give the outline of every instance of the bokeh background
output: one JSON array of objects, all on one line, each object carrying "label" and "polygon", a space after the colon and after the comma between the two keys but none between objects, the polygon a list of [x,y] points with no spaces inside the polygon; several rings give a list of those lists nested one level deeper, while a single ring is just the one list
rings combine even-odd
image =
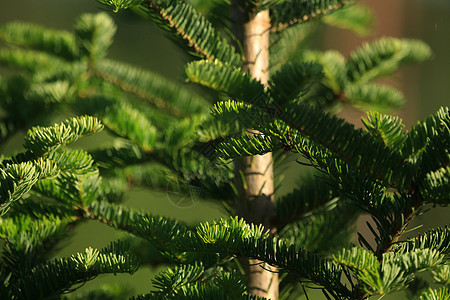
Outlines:
[{"label": "bokeh background", "polygon": [[[441,106],[450,104],[450,0],[362,0],[361,4],[371,7],[375,13],[377,20],[372,35],[361,37],[347,31],[328,27],[321,28],[314,44],[321,49],[337,49],[347,56],[357,45],[384,36],[415,38],[423,40],[432,48],[434,55],[431,61],[405,68],[390,78],[389,82],[404,92],[408,105],[394,113],[401,117],[408,128],[420,120],[433,113]],[[184,82],[183,67],[187,60],[182,51],[149,22],[126,12],[114,14],[110,12],[118,27],[115,41],[109,52],[109,57],[127,62],[153,71],[173,80]],[[0,24],[8,21],[17,20],[37,23],[52,28],[71,30],[75,20],[80,14],[88,12],[98,12],[104,8],[94,0],[0,0]],[[148,212],[182,220],[191,223],[211,220],[224,215],[219,206],[209,202],[196,201],[189,207],[180,207],[173,204],[168,198],[165,192],[153,192],[143,189],[135,189],[127,195],[127,204],[133,207],[142,209]],[[62,243],[56,257],[68,256],[89,246],[102,248],[112,240],[119,238],[121,234],[106,226],[97,222],[85,222],[74,228],[69,240]],[[134,275],[106,275],[84,285],[76,292],[113,282],[120,282],[134,289],[134,294],[148,292],[151,288],[151,279],[158,268],[143,267]],[[450,209],[433,209],[425,216],[417,218],[416,223],[426,224],[417,231],[424,232],[427,228],[448,224],[450,220]],[[288,192],[297,182],[301,171],[295,164],[288,169],[288,175],[280,193]],[[11,143],[5,148],[0,150],[6,155],[21,148],[24,132],[14,137]],[[362,113],[351,109],[346,109],[339,114],[359,126]],[[80,146],[87,146],[100,141],[95,137],[90,140],[83,139]],[[405,294],[395,294],[384,299],[403,299]],[[364,218],[361,218],[361,225],[357,227],[361,232],[365,231]],[[318,295],[309,295],[313,299],[323,299]]]}]

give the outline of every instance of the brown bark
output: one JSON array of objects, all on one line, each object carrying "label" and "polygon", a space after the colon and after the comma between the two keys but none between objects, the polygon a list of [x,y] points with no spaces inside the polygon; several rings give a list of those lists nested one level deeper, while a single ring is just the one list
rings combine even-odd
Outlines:
[{"label": "brown bark", "polygon": [[[273,173],[272,153],[240,158],[235,161],[235,166],[239,199],[236,212],[248,222],[264,225],[275,237],[276,231],[270,227],[274,212],[273,205],[274,196]],[[269,35],[270,25],[269,10],[262,11],[254,15],[246,16],[241,9],[235,4],[233,12],[236,28],[235,32],[243,48],[245,57],[243,69],[266,86],[269,79]],[[251,294],[272,299],[278,299],[278,275],[273,267],[258,260],[242,260],[248,279],[248,287]],[[250,133],[257,133],[256,131],[249,129]],[[251,102],[251,98],[246,101]]]}]

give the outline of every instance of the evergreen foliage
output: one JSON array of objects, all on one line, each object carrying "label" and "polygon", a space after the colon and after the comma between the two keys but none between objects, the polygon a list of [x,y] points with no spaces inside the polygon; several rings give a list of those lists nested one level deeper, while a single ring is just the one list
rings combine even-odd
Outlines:
[{"label": "evergreen foliage", "polygon": [[[363,299],[413,287],[417,272],[427,270],[432,273],[437,287],[428,282],[413,295],[418,299],[449,299],[449,227],[437,228],[407,240],[401,238],[412,219],[425,211],[428,205],[448,206],[450,191],[450,111],[445,107],[407,131],[399,118],[374,111],[368,113],[361,129],[331,114],[331,109],[344,102],[356,107],[387,110],[405,103],[401,91],[375,82],[377,78],[391,74],[404,65],[422,61],[430,57],[432,51],[423,43],[415,40],[387,38],[363,45],[346,59],[336,51],[315,51],[306,48],[306,41],[321,23],[352,29],[358,33],[367,33],[373,20],[370,12],[351,1],[243,1],[235,1],[249,15],[269,8],[272,22],[271,77],[267,88],[241,70],[242,56],[232,42],[221,36],[230,19],[219,24],[217,17],[230,8],[231,1],[183,1],[99,0],[116,11],[132,7],[139,9],[178,43],[193,60],[185,68],[188,81],[210,88],[220,100],[214,104],[191,90],[151,72],[106,58],[116,29],[112,19],[105,13],[83,15],[76,21],[73,32],[59,31],[30,24],[14,22],[0,25],[0,40],[6,45],[0,49],[0,62],[18,72],[0,78],[0,102],[3,113],[0,122],[0,147],[23,128],[28,129],[21,152],[0,159],[0,236],[3,242],[0,269],[0,299],[60,298],[80,284],[106,273],[135,273],[141,261],[130,247],[131,241],[116,241],[104,249],[89,248],[68,258],[52,258],[52,252],[73,226],[87,219],[96,220],[150,244],[145,260],[169,266],[154,278],[152,291],[134,299],[259,299],[248,292],[239,259],[254,258],[276,267],[280,273],[280,296],[287,298],[294,290],[307,292],[302,282],[316,284],[327,299]],[[290,152],[307,160],[316,171],[292,192],[277,200],[272,225],[279,232],[276,237],[260,224],[251,224],[235,215],[235,175],[228,160],[238,157],[268,153]],[[131,209],[121,204],[124,194],[136,185],[164,191],[167,187],[194,198],[197,189],[202,191],[201,197],[221,202],[230,213],[231,217],[192,226],[174,220]],[[111,135],[111,143],[92,150],[76,149],[71,145],[84,136],[98,133],[103,129]],[[374,237],[358,235],[359,247],[348,242],[354,233],[353,223],[362,212],[369,213],[374,223],[366,223]],[[103,300],[106,294],[130,297],[114,287],[104,287],[84,296]],[[60,110],[70,115],[65,121],[51,119],[51,114]]]}]

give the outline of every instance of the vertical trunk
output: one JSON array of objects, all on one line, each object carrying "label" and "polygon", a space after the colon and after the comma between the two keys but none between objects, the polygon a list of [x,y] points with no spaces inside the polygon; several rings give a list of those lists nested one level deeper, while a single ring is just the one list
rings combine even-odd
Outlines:
[{"label": "vertical trunk", "polygon": [[[235,162],[235,166],[239,199],[237,210],[238,214],[248,221],[257,224],[262,224],[275,235],[276,233],[270,222],[274,214],[273,203],[274,193],[272,153],[264,154],[266,155],[239,158]],[[236,28],[235,33],[243,47],[245,58],[243,69],[266,86],[269,79],[269,39],[270,19],[268,10],[262,11],[254,15],[246,16],[238,6],[234,5],[233,14]],[[248,278],[248,286],[250,293],[272,299],[278,299],[278,275],[272,267],[258,260],[247,260],[242,262]],[[257,133],[256,131],[249,129],[250,132]],[[246,101],[251,102],[251,98]]]}]

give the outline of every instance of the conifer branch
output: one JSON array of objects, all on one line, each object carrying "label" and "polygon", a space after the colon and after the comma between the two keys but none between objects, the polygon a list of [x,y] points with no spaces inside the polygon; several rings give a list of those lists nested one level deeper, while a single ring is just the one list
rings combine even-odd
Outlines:
[{"label": "conifer branch", "polygon": [[100,250],[87,248],[84,253],[79,253],[69,258],[61,259],[56,259],[46,264],[39,265],[32,269],[30,273],[26,275],[14,284],[16,296],[25,297],[30,299],[37,296],[42,297],[51,297],[60,294],[69,289],[72,285],[84,282],[101,274],[112,273],[134,273],[139,266],[139,259],[135,256],[127,251],[127,246],[122,243],[113,243],[110,246]]},{"label": "conifer branch", "polygon": [[421,300],[444,300],[449,298],[450,296],[450,289],[447,287],[442,287],[438,289],[436,289],[428,288],[428,289],[424,291],[420,294],[418,299]]},{"label": "conifer branch", "polygon": [[47,52],[34,50],[24,49],[14,49],[2,48],[0,51],[0,61],[4,64],[6,64],[11,67],[19,68],[24,69],[31,72],[36,72],[40,71],[45,68],[54,68],[63,64],[66,63],[64,60],[56,56],[48,54]]},{"label": "conifer branch", "polygon": [[412,251],[416,249],[428,249],[436,250],[448,256],[450,252],[450,229],[448,225],[444,227],[440,227],[433,229],[431,229],[424,233],[416,237],[410,238],[405,241],[398,242],[393,246],[392,251],[395,253],[406,253]]},{"label": "conifer branch", "polygon": [[0,26],[0,39],[7,43],[24,47],[53,53],[54,54],[70,61],[78,58],[76,43],[73,35],[66,31],[49,29],[34,24],[19,22],[11,22]]},{"label": "conifer branch", "polygon": [[349,30],[354,32],[361,36],[365,36],[370,35],[373,31],[375,20],[375,16],[371,9],[368,7],[360,5],[349,5],[332,13],[325,16],[321,19],[325,24],[332,26]]},{"label": "conifer branch", "polygon": [[110,129],[117,134],[130,140],[138,145],[144,152],[150,153],[154,151],[155,146],[158,136],[158,132],[157,130],[146,117],[146,116],[139,111],[127,105],[120,106],[117,105],[110,107],[106,110],[102,119],[103,123]]},{"label": "conifer branch", "polygon": [[371,43],[366,43],[360,48],[351,53],[350,57],[347,62],[347,66],[348,70],[347,74],[350,81],[354,83],[364,84],[378,77],[388,75],[395,71],[401,66],[430,58],[431,54],[431,49],[424,43],[416,40],[406,39],[384,38]]},{"label": "conifer branch", "polygon": [[357,3],[353,0],[321,0],[312,2],[303,0],[299,1],[292,0],[288,0],[272,6],[270,10],[271,12],[272,32],[280,31],[294,25],[309,22],[331,13],[343,7]]},{"label": "conifer branch", "polygon": [[28,131],[27,135],[25,138],[25,148],[31,151],[35,156],[41,156],[56,150],[61,147],[74,142],[81,136],[90,134],[101,131],[103,127],[99,120],[93,117],[84,116],[69,119],[60,124],[56,124],[50,127],[42,127],[38,126]]},{"label": "conifer branch", "polygon": [[425,204],[419,195],[417,195],[417,191],[414,191],[411,195],[410,201],[408,205],[404,207],[402,213],[401,211],[402,218],[397,218],[393,224],[392,223],[390,227],[387,232],[381,235],[380,241],[377,246],[375,253],[376,257],[381,261],[383,257],[383,254],[388,253],[391,251],[394,245],[398,240],[401,235],[403,234],[410,222],[416,215],[419,211],[420,208]]},{"label": "conifer branch", "polygon": [[[94,74],[100,78],[113,84],[119,87],[124,91],[130,93],[162,110],[164,110],[177,117],[183,117],[188,111],[197,112],[205,109],[200,104],[206,105],[199,96],[196,98],[178,87],[170,84],[159,76],[115,61],[104,60],[94,67]],[[181,106],[183,109],[178,108]]]},{"label": "conifer branch", "polygon": [[[404,162],[402,157],[397,153],[389,151],[385,146],[377,141],[372,140],[369,136],[364,134],[361,130],[354,130],[353,125],[347,124],[342,120],[338,120],[336,117],[326,116],[325,114],[305,105],[292,105],[279,117],[289,125],[308,136],[313,140],[335,153],[349,163],[382,180],[387,182],[393,186],[405,187],[409,185],[412,179],[413,165]],[[324,131],[323,128],[333,128],[333,131]],[[321,120],[320,126],[312,119]],[[345,136],[345,141],[340,139]]]},{"label": "conifer branch", "polygon": [[39,158],[35,161],[18,163],[10,163],[2,161],[2,169],[0,169],[0,213],[4,214],[9,207],[11,203],[18,200],[31,190],[32,187],[40,180],[47,177],[55,176],[58,172],[56,165],[51,160]]},{"label": "conifer branch", "polygon": [[336,203],[335,195],[330,185],[320,178],[307,178],[300,188],[294,189],[294,191],[279,199],[276,203],[275,207],[277,211],[275,223],[279,231],[288,224],[293,223],[304,217],[313,213],[315,209],[331,206]]},{"label": "conifer branch", "polygon": [[[188,4],[171,0],[167,2],[158,0],[148,0],[142,4],[148,11],[156,24],[177,38],[182,40],[185,47],[190,48],[190,53],[202,58],[212,61],[216,59],[231,65],[238,66],[242,63],[239,55],[234,52],[234,48],[229,45],[215,30],[211,24],[205,18],[199,14]],[[198,32],[202,33],[201,37]]]},{"label": "conifer branch", "polygon": [[186,67],[186,74],[191,81],[213,89],[219,92],[223,92],[225,93],[234,99],[250,103],[256,102],[260,98],[264,99],[265,95],[264,86],[260,82],[253,78],[248,74],[235,67],[223,64],[219,61],[209,61],[203,60],[189,63]]},{"label": "conifer branch", "polygon": [[[403,96],[395,89],[374,83],[374,79],[394,73],[400,66],[430,58],[430,48],[419,41],[384,38],[362,46],[346,59],[336,51],[324,52],[305,50],[305,42],[316,26],[292,26],[324,16],[323,23],[363,33],[371,19],[366,10],[350,6],[354,0],[237,0],[207,5],[216,19],[233,9],[232,16],[221,25],[237,25],[236,33],[245,55],[241,56],[218,32],[209,20],[194,9],[196,2],[169,0],[99,0],[116,11],[134,6],[144,10],[145,14],[177,41],[196,61],[189,63],[185,70],[191,81],[209,87],[222,97],[224,93],[233,100],[218,101],[209,120],[206,116],[209,104],[205,99],[150,72],[105,58],[115,31],[114,22],[105,14],[85,14],[77,20],[74,34],[22,23],[0,25],[0,39],[7,47],[0,48],[0,62],[25,75],[0,77],[0,105],[4,115],[0,121],[0,143],[27,125],[39,114],[63,107],[65,112],[94,114],[98,117],[75,117],[49,127],[34,127],[27,132],[23,152],[0,160],[0,212],[10,214],[0,219],[0,237],[4,242],[0,266],[0,298],[59,297],[74,285],[92,279],[101,273],[134,272],[139,264],[137,257],[128,251],[129,241],[116,243],[102,250],[88,249],[69,258],[49,260],[49,252],[72,225],[87,219],[94,219],[153,244],[149,256],[158,250],[157,260],[175,264],[155,278],[155,291],[138,298],[229,298],[258,299],[248,293],[264,291],[266,297],[277,297],[278,275],[298,284],[307,281],[318,285],[328,299],[364,299],[405,288],[419,271],[430,270],[441,289],[427,289],[417,294],[420,299],[448,299],[449,226],[432,230],[405,241],[399,240],[413,218],[423,212],[425,204],[448,205],[450,192],[450,117],[448,108],[444,108],[406,132],[399,118],[371,112],[363,122],[366,129],[359,129],[322,111],[341,101],[355,106],[387,109],[402,104]],[[235,217],[189,226],[174,220],[134,210],[120,204],[126,192],[136,185],[168,190],[223,201],[230,214],[243,216],[246,220]],[[273,203],[272,166],[261,154],[280,149],[302,155],[322,174]],[[65,147],[82,137],[102,130],[104,125],[119,137],[113,145],[86,152]],[[367,223],[377,245],[373,248],[360,233],[358,240],[363,247],[348,247],[351,224],[357,216],[358,208],[370,214],[375,224]],[[229,164],[214,165],[215,157],[205,148],[214,144],[222,158],[240,157],[236,174]],[[272,68],[268,63],[270,46],[279,47],[271,62],[279,62]],[[247,278],[233,270],[246,260]],[[269,31],[280,35],[270,44]],[[229,182],[240,173],[243,181]],[[240,202],[231,200],[237,193],[241,196]],[[263,276],[253,276],[252,271],[261,271]],[[269,70],[276,71],[269,80]],[[343,274],[351,283],[347,286]]]}]

